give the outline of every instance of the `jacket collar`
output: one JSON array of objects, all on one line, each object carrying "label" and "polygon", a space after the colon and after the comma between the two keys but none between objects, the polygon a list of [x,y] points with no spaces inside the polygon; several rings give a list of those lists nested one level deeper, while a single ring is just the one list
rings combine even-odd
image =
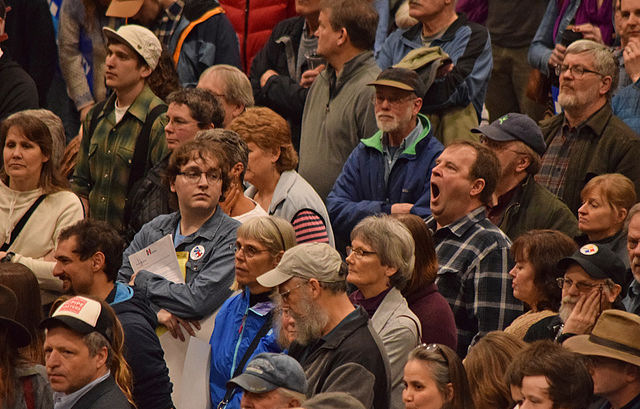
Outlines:
[{"label": "jacket collar", "polygon": [[[606,102],[602,107],[583,122],[576,127],[577,133],[595,138],[599,138],[602,134],[607,126],[613,114],[610,102]],[[560,115],[563,122],[563,126],[568,125],[564,113]],[[584,134],[581,131],[586,128],[590,128],[592,132]]]},{"label": "jacket collar", "polygon": [[406,302],[401,293],[397,288],[391,288],[378,307],[373,317],[371,317],[372,324],[376,332],[379,333],[386,323],[395,315],[397,310],[404,305],[406,306]]},{"label": "jacket collar", "polygon": [[297,173],[293,170],[289,170],[282,173],[278,181],[275,189],[273,195],[268,211],[269,214],[272,214],[280,203],[286,199],[289,191],[293,186],[295,182]]},{"label": "jacket collar", "polygon": [[[418,119],[421,123],[423,127],[423,130],[413,143],[405,148],[402,153],[402,155],[407,155],[416,156],[416,148],[417,144],[427,137],[430,131],[431,125],[429,120],[424,114],[418,113]],[[383,145],[382,140],[383,136],[383,132],[380,130],[372,136],[367,138],[360,141],[366,146],[378,150],[381,154],[383,151]]]},{"label": "jacket collar", "polygon": [[[455,36],[457,30],[462,26],[468,24],[468,21],[464,14],[458,14],[458,18],[451,23],[442,36],[441,39],[442,42],[448,42],[452,40]],[[418,38],[422,35],[422,23],[418,23],[407,30],[403,35],[406,39],[412,41]]]},{"label": "jacket collar", "polygon": [[[218,205],[213,215],[194,233],[187,237],[183,243],[187,243],[195,241],[197,238],[201,237],[209,241],[213,239],[216,235],[218,230],[222,224],[223,220],[227,217]],[[171,214],[164,224],[158,228],[163,236],[167,234],[173,234],[177,225],[180,221],[180,211]]]},{"label": "jacket collar", "polygon": [[325,341],[320,348],[325,349],[337,349],[341,343],[356,330],[362,326],[366,326],[369,321],[368,315],[362,307],[356,307],[356,309],[346,317],[328,334],[323,337],[324,341]]},{"label": "jacket collar", "polygon": [[[333,95],[336,95],[343,86],[360,71],[363,67],[367,67],[376,64],[373,55],[373,51],[363,51],[344,64],[342,72],[335,82],[335,90]],[[327,69],[323,71],[327,80],[331,83],[330,78],[336,75],[335,69],[330,64]]]}]

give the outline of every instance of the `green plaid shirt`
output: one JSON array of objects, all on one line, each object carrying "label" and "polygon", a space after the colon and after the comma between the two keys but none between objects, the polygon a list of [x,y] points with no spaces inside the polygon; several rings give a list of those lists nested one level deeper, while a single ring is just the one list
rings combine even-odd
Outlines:
[{"label": "green plaid shirt", "polygon": [[[91,218],[106,221],[121,232],[130,169],[137,136],[141,131],[147,115],[154,107],[164,103],[146,86],[129,108],[119,123],[115,125],[115,93],[109,98],[97,118],[98,122],[92,135],[87,135],[93,110],[88,113],[83,124],[83,138],[91,138],[87,149],[82,144],[78,154],[78,159],[72,180],[72,190],[81,197],[88,198]],[[148,169],[160,161],[168,154],[164,130],[167,121],[166,115],[162,115],[154,122],[149,136]]]}]

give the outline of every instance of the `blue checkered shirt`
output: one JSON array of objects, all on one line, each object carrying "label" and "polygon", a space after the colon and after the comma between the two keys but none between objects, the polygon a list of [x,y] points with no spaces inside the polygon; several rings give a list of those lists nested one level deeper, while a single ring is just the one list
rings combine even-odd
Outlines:
[{"label": "blue checkered shirt", "polygon": [[514,264],[509,252],[511,243],[508,237],[485,216],[485,207],[479,207],[455,222],[436,230],[436,222],[432,215],[425,222],[433,233],[439,265],[437,284],[440,292],[447,300],[454,313],[458,334],[458,355],[465,356],[468,348],[475,340],[490,331],[503,329],[524,311],[521,302],[514,298],[511,285],[512,280],[508,273]]}]

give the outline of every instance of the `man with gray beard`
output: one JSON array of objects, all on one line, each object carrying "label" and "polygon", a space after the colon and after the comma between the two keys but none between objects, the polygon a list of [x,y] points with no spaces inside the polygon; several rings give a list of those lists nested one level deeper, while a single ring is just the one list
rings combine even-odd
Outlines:
[{"label": "man with gray beard", "polygon": [[346,267],[337,251],[325,243],[304,243],[287,250],[276,268],[258,277],[258,283],[265,287],[277,287],[278,304],[288,315],[282,319],[285,329],[290,318],[295,322],[294,340],[289,349],[289,355],[300,361],[308,380],[307,397],[326,392],[347,392],[360,401],[367,409],[388,409],[390,400],[390,385],[389,362],[381,341],[369,323],[369,317],[362,307],[354,308],[347,296]]},{"label": "man with gray beard", "polygon": [[444,149],[442,144],[433,135],[429,118],[419,113],[422,103],[422,97],[426,91],[425,85],[415,71],[403,68],[389,68],[382,72],[375,81],[367,84],[375,86],[374,107],[378,132],[366,139],[362,139],[350,155],[327,198],[327,206],[336,239],[336,248],[342,249],[350,243],[350,232],[361,219],[374,214],[412,213],[424,218],[430,215],[430,185],[431,173],[437,158]]},{"label": "man with gray beard", "polygon": [[563,63],[556,67],[556,72],[559,77],[559,92],[558,101],[563,109],[561,113],[539,124],[548,147],[542,158],[542,165],[540,171],[536,176],[536,181],[549,190],[567,204],[572,213],[576,215],[581,203],[580,192],[591,177],[606,173],[621,173],[635,182],[636,191],[640,191],[640,163],[637,159],[640,154],[640,140],[631,129],[613,114],[610,102],[612,91],[616,89],[618,78],[618,67],[612,52],[605,46],[590,40],[577,40],[567,48]]},{"label": "man with gray beard", "polygon": [[593,244],[586,244],[572,255],[559,261],[558,268],[564,272],[564,276],[557,279],[558,284],[562,290],[562,301],[558,314],[541,320],[531,326],[524,338],[527,343],[543,339],[549,339],[561,343],[572,336],[580,334],[590,334],[596,322],[602,311],[613,308],[624,310],[620,299],[624,296],[623,288],[625,284],[626,268],[614,253],[606,247]]}]

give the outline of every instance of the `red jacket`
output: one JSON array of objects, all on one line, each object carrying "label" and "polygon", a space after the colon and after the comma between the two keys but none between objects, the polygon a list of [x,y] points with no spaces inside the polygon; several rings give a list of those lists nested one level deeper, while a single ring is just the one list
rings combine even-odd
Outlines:
[{"label": "red jacket", "polygon": [[256,53],[261,49],[268,39],[274,26],[280,21],[295,15],[295,0],[221,0],[220,3],[237,34],[240,46],[240,55],[244,72],[248,74],[253,59]]}]

